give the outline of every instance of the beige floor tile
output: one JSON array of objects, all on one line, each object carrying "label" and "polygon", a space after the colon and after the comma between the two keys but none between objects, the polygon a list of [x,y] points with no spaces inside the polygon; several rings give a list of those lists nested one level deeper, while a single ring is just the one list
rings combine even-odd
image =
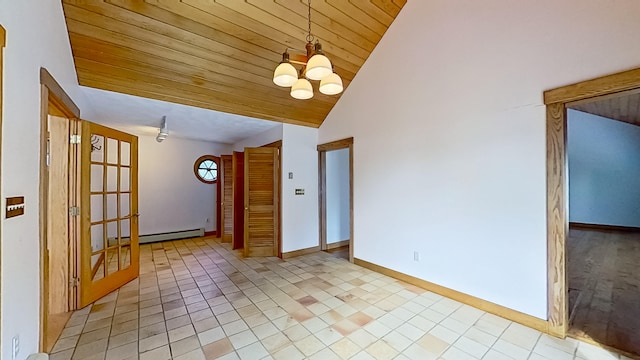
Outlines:
[{"label": "beige floor tile", "polygon": [[193,335],[188,337],[178,340],[174,342],[170,342],[171,353],[174,358],[178,356],[192,352],[193,350],[200,349],[201,346],[198,339],[197,335]]},{"label": "beige floor tile", "polygon": [[77,343],[80,336],[81,335],[73,335],[75,336],[71,336],[59,339],[54,346],[51,353],[55,353],[63,351],[69,349],[73,349],[75,348]]},{"label": "beige floor tile", "polygon": [[126,332],[121,334],[115,335],[109,337],[108,348],[110,349],[123,346],[123,345],[135,342],[137,345],[138,339],[138,330],[131,330],[133,331]]},{"label": "beige floor tile", "polygon": [[306,359],[305,355],[301,352],[294,345],[290,345],[272,354],[273,358],[277,360],[299,360]]},{"label": "beige floor tile", "polygon": [[222,328],[220,327],[215,327],[217,328],[210,329],[206,331],[199,333],[198,336],[200,343],[203,346],[220,340],[226,337],[224,332]]},{"label": "beige floor tile", "polygon": [[73,348],[71,349],[62,351],[50,354],[49,359],[50,360],[70,360],[72,357],[73,353],[75,349]]},{"label": "beige floor tile", "polygon": [[280,332],[261,340],[261,342],[269,352],[273,353],[293,343],[282,333]]},{"label": "beige floor tile", "polygon": [[251,344],[237,350],[235,351],[241,359],[246,360],[255,360],[262,359],[270,354],[268,352],[260,342],[255,342]]},{"label": "beige floor tile", "polygon": [[196,334],[192,324],[190,322],[189,324],[172,330],[168,330],[169,342],[172,343],[194,335]]},{"label": "beige floor tile", "polygon": [[[343,338],[330,346],[330,349],[342,359],[346,359],[350,358],[354,355],[362,350],[362,347],[357,344],[349,338]],[[368,347],[370,344],[365,345]]]},{"label": "beige floor tile", "polygon": [[477,358],[455,347],[450,347],[446,352],[440,356],[444,360],[477,360],[480,358]]},{"label": "beige floor tile", "polygon": [[139,340],[139,351],[142,353],[168,344],[168,336],[166,332],[164,332]]},{"label": "beige floor tile", "polygon": [[119,347],[110,348],[106,354],[106,360],[138,360],[138,345],[137,341],[135,342],[129,343]]},{"label": "beige floor tile", "polygon": [[373,357],[380,360],[392,359],[400,353],[384,341],[380,340],[370,345],[366,350],[366,352]]},{"label": "beige floor tile", "polygon": [[234,348],[237,350],[255,342],[259,340],[258,339],[251,330],[246,330],[239,333],[232,335],[228,337]]},{"label": "beige floor tile", "polygon": [[326,346],[317,338],[313,335],[310,335],[302,339],[294,342],[294,345],[307,357],[317,352]]}]

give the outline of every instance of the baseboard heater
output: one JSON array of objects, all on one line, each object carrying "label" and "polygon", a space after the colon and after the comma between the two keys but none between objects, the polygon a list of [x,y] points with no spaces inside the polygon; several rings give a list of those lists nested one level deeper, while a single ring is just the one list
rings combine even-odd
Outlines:
[{"label": "baseboard heater", "polygon": [[203,227],[199,229],[187,230],[155,234],[143,235],[139,236],[139,244],[148,243],[175,240],[197,237],[203,237],[205,232]]}]

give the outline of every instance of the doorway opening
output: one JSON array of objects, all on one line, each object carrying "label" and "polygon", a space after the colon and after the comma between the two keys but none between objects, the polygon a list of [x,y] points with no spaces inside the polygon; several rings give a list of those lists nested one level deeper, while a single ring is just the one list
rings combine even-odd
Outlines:
[{"label": "doorway opening", "polygon": [[325,144],[318,145],[319,159],[319,174],[320,240],[320,249],[353,262],[353,137]]},{"label": "doorway opening", "polygon": [[[588,194],[598,183],[609,184],[607,190],[621,190],[612,185],[612,181],[622,179],[624,174],[613,175],[604,171],[602,163],[594,169],[594,164],[585,163],[583,159],[569,157],[575,136],[569,137],[569,126],[582,126],[592,132],[597,125],[587,123],[576,110],[619,120],[618,115],[629,115],[630,104],[640,91],[640,68],[563,87],[545,92],[544,97],[547,108],[547,194],[548,256],[548,322],[550,334],[561,337],[570,336],[627,354],[640,355],[640,333],[629,317],[638,318],[637,309],[637,263],[640,258],[634,258],[638,241],[630,241],[629,237],[639,236],[628,230],[635,230],[634,224],[603,218],[616,212],[602,204],[595,206],[595,202],[604,200],[611,203],[614,198],[612,194],[601,199],[590,196],[580,198],[575,195]],[[591,141],[589,145],[590,150],[602,148],[604,143]],[[627,152],[617,153],[618,161],[631,154]],[[598,112],[607,106],[612,107],[610,114]],[[620,139],[608,146],[620,147]],[[589,206],[579,203],[586,200],[593,203]],[[629,243],[633,250],[624,250]],[[616,154],[608,148],[607,154]],[[601,131],[593,136],[603,136]],[[571,190],[569,170],[571,165]],[[622,219],[622,214],[617,214],[618,220]],[[568,119],[577,115],[579,119]],[[638,111],[638,102],[634,111]],[[620,311],[627,314],[621,316]]]},{"label": "doorway opening", "polygon": [[569,228],[566,249],[569,300],[568,336],[586,339],[640,356],[640,309],[637,305],[640,282],[640,272],[636,271],[640,258],[640,161],[640,93],[625,93],[603,99],[593,99],[567,104],[567,143],[569,207]]}]

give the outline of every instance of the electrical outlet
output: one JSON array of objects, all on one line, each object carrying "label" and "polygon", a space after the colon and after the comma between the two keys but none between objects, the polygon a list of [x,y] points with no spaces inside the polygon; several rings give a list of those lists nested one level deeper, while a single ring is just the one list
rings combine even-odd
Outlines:
[{"label": "electrical outlet", "polygon": [[420,260],[420,253],[418,251],[414,251],[414,261],[419,262]]},{"label": "electrical outlet", "polygon": [[18,358],[19,351],[20,351],[19,337],[17,334],[16,336],[12,338],[12,360],[14,360]]}]

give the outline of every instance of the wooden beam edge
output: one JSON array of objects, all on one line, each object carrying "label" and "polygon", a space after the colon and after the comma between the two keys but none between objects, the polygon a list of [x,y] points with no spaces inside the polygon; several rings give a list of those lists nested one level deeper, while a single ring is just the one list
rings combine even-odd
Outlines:
[{"label": "wooden beam edge", "polygon": [[349,137],[344,139],[338,140],[323,144],[317,145],[317,151],[328,151],[349,148],[350,145],[353,145],[353,137]]},{"label": "wooden beam edge", "polygon": [[77,118],[81,118],[79,108],[68,95],[52,75],[48,72],[46,68],[40,68],[40,84],[46,86],[49,90],[49,95],[60,101],[68,110],[72,112],[70,117],[74,116]]},{"label": "wooden beam edge", "polygon": [[545,91],[544,94],[544,104],[565,103],[584,99],[633,89],[638,87],[637,85],[640,81],[640,68],[629,70],[604,76],[594,79],[580,82]]},{"label": "wooden beam edge", "polygon": [[320,251],[320,247],[319,246],[315,246],[313,247],[307,248],[293,251],[289,252],[283,252],[282,255],[282,259],[287,259],[295,257],[309,254]]},{"label": "wooden beam edge", "polygon": [[368,269],[394,278],[446,297],[487,312],[545,333],[549,333],[549,329],[547,321],[479,298],[439,285],[393,270],[366,261],[358,258],[354,258],[354,263]]},{"label": "wooden beam edge", "polygon": [[6,32],[5,28],[1,25],[0,26],[0,48],[5,47],[6,43]]},{"label": "wooden beam edge", "polygon": [[588,223],[573,222],[569,222],[569,227],[571,228],[594,229],[592,230],[609,231],[630,232],[635,233],[640,232],[640,227],[623,226],[615,225],[598,224]]}]

